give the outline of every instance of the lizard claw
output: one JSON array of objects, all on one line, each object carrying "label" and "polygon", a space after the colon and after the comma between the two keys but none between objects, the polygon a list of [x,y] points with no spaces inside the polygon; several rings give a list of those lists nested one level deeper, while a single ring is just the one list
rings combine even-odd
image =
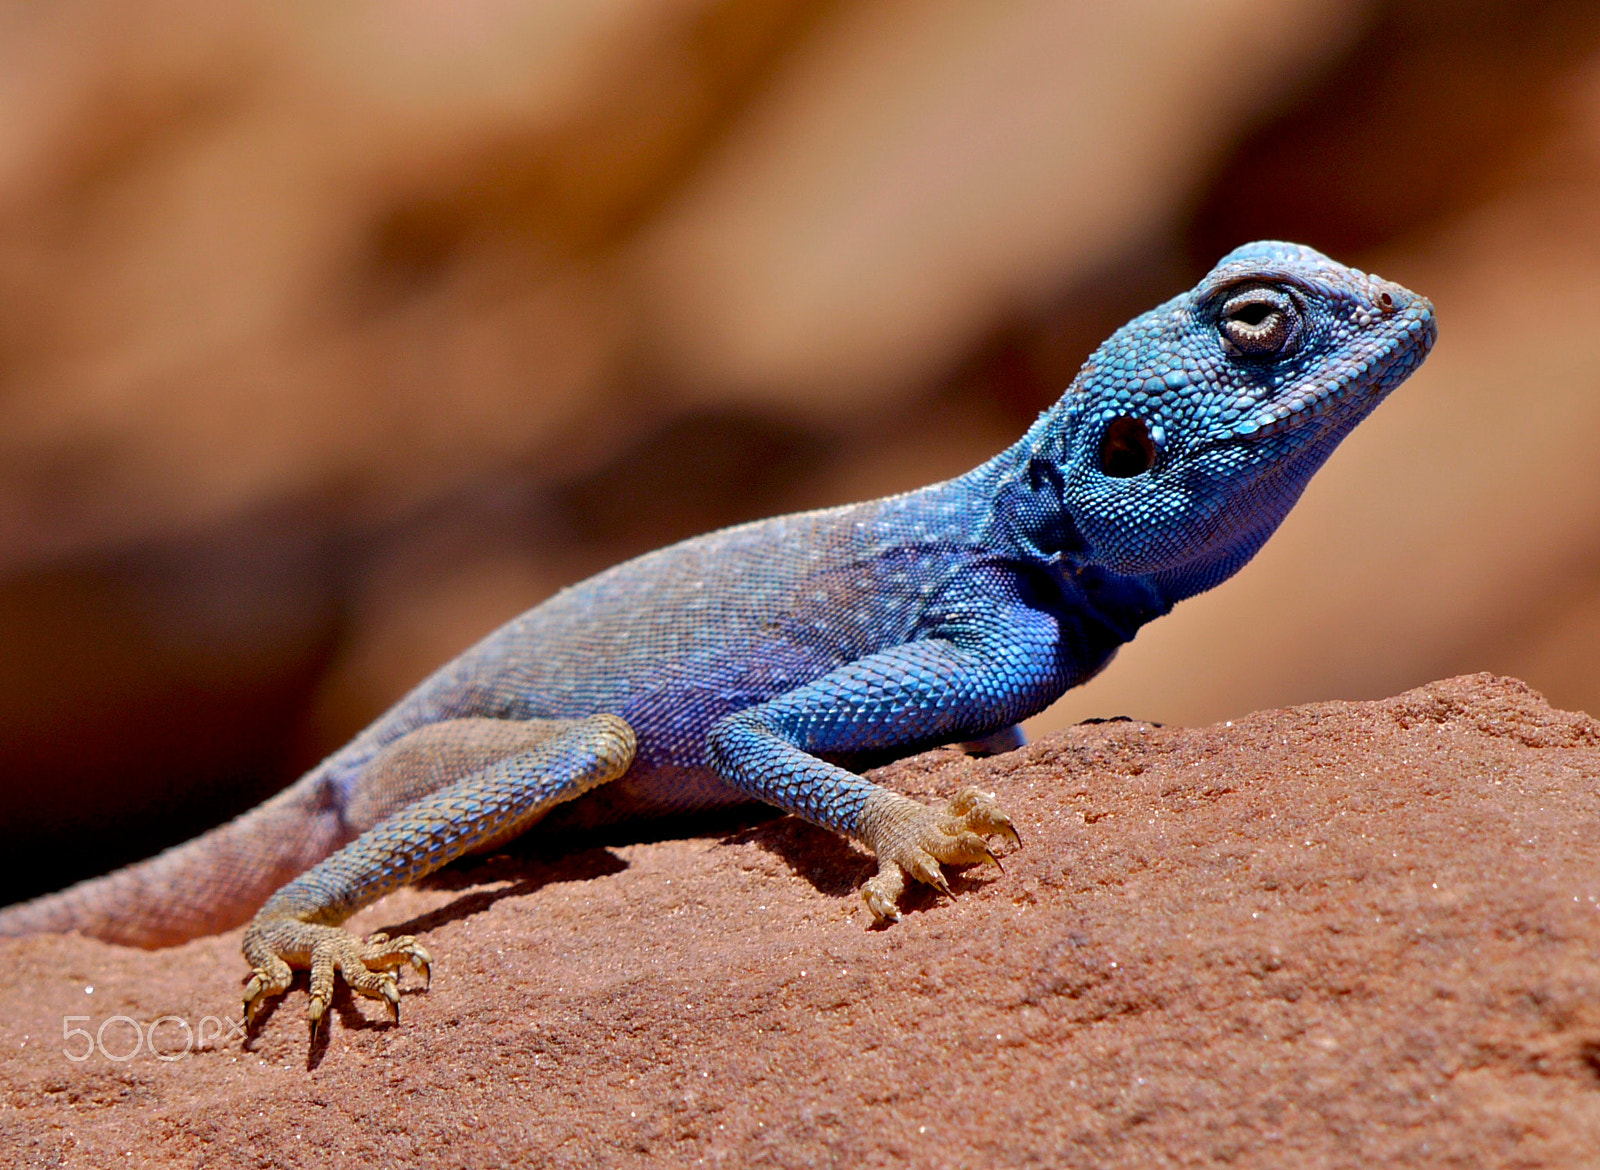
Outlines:
[{"label": "lizard claw", "polygon": [[934,887],[949,897],[952,892],[938,862],[923,849],[917,849],[898,862],[910,876],[923,883]]},{"label": "lizard claw", "polygon": [[994,835],[1016,843],[1019,839],[1009,817],[1000,809],[994,795],[968,786],[940,810],[885,791],[870,796],[862,820],[862,836],[879,856],[879,872],[862,888],[862,896],[877,921],[897,921],[900,916],[897,906],[908,877],[929,885],[948,895],[952,893],[940,864],[982,864],[1004,869],[984,838]]},{"label": "lizard claw", "polygon": [[875,921],[886,922],[899,922],[902,916],[895,902],[886,897],[870,882],[862,889],[862,896],[873,916]]},{"label": "lizard claw", "polygon": [[247,1029],[253,1027],[264,1006],[266,1000],[281,993],[288,988],[292,980],[292,973],[287,963],[274,954],[260,956],[244,989],[242,1007]]}]

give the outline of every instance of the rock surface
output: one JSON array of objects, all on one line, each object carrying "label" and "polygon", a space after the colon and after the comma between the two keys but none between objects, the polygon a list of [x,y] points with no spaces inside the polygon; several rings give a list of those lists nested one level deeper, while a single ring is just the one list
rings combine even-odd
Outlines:
[{"label": "rock surface", "polygon": [[[378,904],[356,924],[423,929],[438,958],[432,990],[407,994],[400,1028],[369,1004],[337,1000],[328,1042],[307,1056],[303,978],[247,1046],[225,1034],[189,1049],[184,1028],[237,1014],[237,933],[148,954],[65,937],[2,944],[0,1146],[23,1164],[360,1166],[382,1164],[1001,1166],[1578,1166],[1600,1158],[1600,722],[1553,709],[1522,683],[1481,674],[1436,683],[1383,702],[1314,704],[1196,730],[1123,722],[1078,726],[991,761],[940,750],[882,771],[885,783],[930,799],[974,782],[998,791],[1024,835],[1002,874],[968,872],[952,900],[922,895],[896,927],[872,931],[852,890],[871,870],[864,854],[792,818],[714,835],[580,851],[554,860],[496,859]],[[135,1048],[134,1024],[135,1020],[171,1060]]]}]

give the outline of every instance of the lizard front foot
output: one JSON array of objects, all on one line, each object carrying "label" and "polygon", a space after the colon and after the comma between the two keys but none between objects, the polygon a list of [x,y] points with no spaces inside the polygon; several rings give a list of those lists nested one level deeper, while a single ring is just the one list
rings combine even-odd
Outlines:
[{"label": "lizard front foot", "polygon": [[1000,808],[993,795],[968,786],[942,809],[925,806],[908,798],[882,790],[871,795],[863,811],[861,836],[879,858],[879,872],[864,885],[861,896],[878,921],[899,921],[898,902],[905,890],[907,876],[951,894],[940,864],[956,865],[982,863],[1001,867],[984,838],[998,836],[1014,845],[1021,843],[1010,819]]},{"label": "lizard front foot", "polygon": [[314,1038],[332,998],[336,975],[342,976],[353,992],[386,1001],[392,1018],[398,1024],[400,999],[396,972],[409,964],[428,982],[433,957],[409,934],[391,939],[381,932],[361,940],[340,928],[287,918],[252,924],[245,934],[244,949],[253,971],[244,991],[244,1008],[247,1024],[252,1024],[265,1001],[289,988],[292,968],[310,968],[310,1001],[307,1015]]}]

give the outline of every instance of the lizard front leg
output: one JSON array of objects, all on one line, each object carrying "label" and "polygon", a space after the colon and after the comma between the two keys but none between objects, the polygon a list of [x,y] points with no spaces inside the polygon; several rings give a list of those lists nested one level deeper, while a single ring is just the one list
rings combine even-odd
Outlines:
[{"label": "lizard front leg", "polygon": [[[402,738],[370,762],[357,784],[356,814],[374,818],[398,803],[399,807],[344,847],[281,888],[260,909],[244,934],[244,951],[253,973],[244,993],[245,1013],[252,1020],[262,1001],[287,989],[293,967],[311,968],[310,1020],[314,1034],[332,996],[336,972],[358,993],[385,1000],[397,1020],[399,999],[394,972],[409,962],[426,976],[432,957],[413,937],[356,939],[338,926],[356,910],[467,853],[515,836],[556,805],[624,774],[632,762],[637,743],[631,727],[617,716],[599,715],[582,720],[494,724],[489,720],[457,720],[431,725]],[[452,781],[451,765],[471,769]],[[480,767],[486,755],[500,757]]]},{"label": "lizard front leg", "polygon": [[940,865],[995,861],[984,839],[993,835],[1017,841],[1010,820],[989,795],[969,788],[940,810],[888,791],[813,754],[867,751],[972,738],[1012,724],[1043,707],[1064,689],[1055,620],[1045,613],[1019,606],[969,616],[950,634],[896,646],[852,662],[803,687],[720,720],[708,734],[708,758],[717,772],[741,791],[867,844],[879,859],[880,871],[861,891],[875,918],[894,920],[907,875],[949,893]]}]

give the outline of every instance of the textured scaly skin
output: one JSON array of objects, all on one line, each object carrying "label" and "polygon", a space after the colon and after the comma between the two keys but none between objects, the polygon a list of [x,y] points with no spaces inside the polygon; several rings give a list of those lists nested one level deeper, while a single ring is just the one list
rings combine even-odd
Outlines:
[{"label": "textured scaly skin", "polygon": [[147,947],[231,927],[261,908],[246,935],[250,1008],[289,985],[289,966],[311,966],[314,1023],[340,971],[357,991],[398,1003],[393,971],[407,962],[426,971],[428,953],[412,939],[355,941],[336,924],[386,890],[544,819],[591,825],[758,799],[862,842],[877,853],[881,870],[862,891],[875,916],[892,919],[907,876],[945,888],[939,865],[993,860],[983,838],[1015,835],[993,798],[971,791],[935,810],[880,789],[846,767],[854,755],[900,753],[1002,733],[1098,672],[1144,623],[1231,575],[1259,549],[1342,438],[1423,361],[1436,336],[1431,304],[1422,297],[1293,244],[1262,242],[1233,251],[1195,288],[1124,325],[1093,354],[1062,398],[1016,444],[966,475],[900,496],[737,526],[642,556],[555,595],[440,669],[343,749],[263,807],[149,861],[0,912],[0,934],[73,930]]}]

